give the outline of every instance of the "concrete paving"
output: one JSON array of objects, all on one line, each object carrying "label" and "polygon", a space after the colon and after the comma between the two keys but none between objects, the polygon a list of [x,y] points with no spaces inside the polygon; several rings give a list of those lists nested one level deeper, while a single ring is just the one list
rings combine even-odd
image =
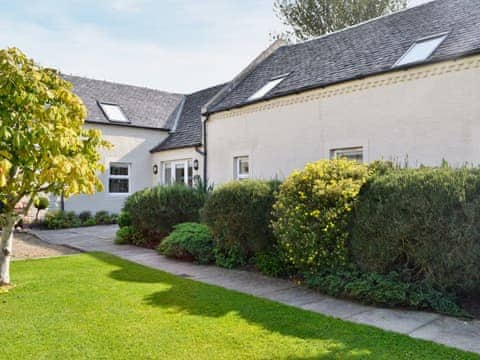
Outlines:
[{"label": "concrete paving", "polygon": [[47,242],[59,245],[66,245],[82,251],[100,251],[112,254],[130,261],[194,280],[230,289],[311,311],[353,322],[377,327],[386,330],[409,335],[411,337],[428,340],[449,346],[480,354],[480,320],[466,321],[433,313],[372,307],[359,304],[326,296],[297,285],[290,281],[270,278],[257,273],[219,268],[214,266],[197,265],[190,263],[173,260],[157,254],[154,250],[145,249],[128,245],[115,245],[113,241],[117,226],[99,226],[61,230],[36,230],[30,232]]}]

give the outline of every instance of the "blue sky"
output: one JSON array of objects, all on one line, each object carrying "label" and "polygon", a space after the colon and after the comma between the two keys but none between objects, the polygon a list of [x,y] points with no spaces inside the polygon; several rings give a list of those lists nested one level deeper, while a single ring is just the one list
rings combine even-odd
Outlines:
[{"label": "blue sky", "polygon": [[[0,47],[17,46],[43,65],[57,68],[66,73],[151,87],[174,92],[189,92],[229,80],[270,44],[269,33],[281,30],[282,26],[272,10],[273,0],[67,0],[0,0]],[[425,0],[411,0],[417,2]]]}]

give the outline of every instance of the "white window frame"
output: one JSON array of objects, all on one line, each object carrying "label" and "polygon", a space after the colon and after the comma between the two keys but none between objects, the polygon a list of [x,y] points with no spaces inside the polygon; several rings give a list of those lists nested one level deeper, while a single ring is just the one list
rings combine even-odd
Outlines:
[{"label": "white window frame", "polygon": [[[234,158],[235,166],[235,179],[237,180],[241,180],[248,179],[250,176],[250,161],[249,156],[238,156]],[[249,171],[245,174],[240,172],[241,167],[240,164],[242,160],[247,160],[248,164]]]},{"label": "white window frame", "polygon": [[290,73],[280,75],[271,79],[264,85],[254,93],[248,98],[248,101],[252,101],[260,99],[264,97],[265,96],[282,82]]},{"label": "white window frame", "polygon": [[188,171],[189,167],[192,167],[192,187],[194,182],[193,179],[193,159],[185,159],[183,160],[178,160],[166,161],[162,162],[162,167],[161,184],[163,185],[167,185],[166,180],[166,171],[165,171],[167,164],[169,164],[171,169],[171,176],[170,180],[171,180],[169,185],[172,185],[176,183],[175,172],[174,170],[177,165],[183,165],[185,174],[184,180],[184,184],[187,186],[191,186],[188,184]]},{"label": "white window frame", "polygon": [[[130,123],[130,122],[120,105],[114,103],[102,102],[99,101],[98,104],[106,118],[111,122],[122,123]],[[108,114],[107,107],[116,107],[123,118],[124,119],[112,119]]]},{"label": "white window frame", "polygon": [[[109,164],[108,177],[108,184],[107,182],[108,190],[108,194],[115,196],[123,196],[131,194],[132,185],[131,180],[131,170],[132,168],[131,163],[123,162],[110,162]],[[110,179],[127,179],[128,181],[128,192],[111,192],[110,187]],[[111,172],[111,167],[116,165],[121,166],[126,166],[128,170],[128,175],[113,175]]]},{"label": "white window frame", "polygon": [[363,163],[365,159],[364,155],[364,151],[363,147],[359,146],[355,147],[341,148],[338,148],[330,150],[330,159],[346,158],[350,160],[349,155],[352,155],[361,153],[362,158],[361,163]]},{"label": "white window frame", "polygon": [[[393,67],[397,67],[412,64],[418,63],[426,60],[431,57],[431,56],[441,45],[444,41],[448,34],[449,33],[443,33],[431,36],[430,36],[416,40],[402,56],[396,62]],[[403,62],[415,49],[418,45],[427,42],[436,41],[434,40],[438,40],[438,42],[425,57],[416,59],[407,62]]]}]

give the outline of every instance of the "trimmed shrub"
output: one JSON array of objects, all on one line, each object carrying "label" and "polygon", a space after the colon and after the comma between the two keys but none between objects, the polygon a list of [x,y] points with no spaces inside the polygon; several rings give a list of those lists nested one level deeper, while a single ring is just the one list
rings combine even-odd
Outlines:
[{"label": "trimmed shrub", "polygon": [[97,224],[110,224],[111,222],[111,217],[108,211],[102,210],[95,212],[95,220]]},{"label": "trimmed shrub", "polygon": [[84,226],[93,226],[97,225],[95,219],[91,217],[89,218],[81,224]]},{"label": "trimmed shrub", "polygon": [[268,276],[277,277],[286,277],[295,273],[293,268],[285,258],[284,254],[282,252],[278,247],[274,245],[271,249],[258,253],[254,257],[254,263],[257,270],[264,274]]},{"label": "trimmed shrub", "polygon": [[117,220],[119,227],[123,227],[130,226],[132,222],[131,219],[131,217],[129,213],[125,211],[121,211],[119,215]]},{"label": "trimmed shrub", "polygon": [[363,271],[385,273],[408,270],[412,273],[412,281],[421,281],[441,289],[460,291],[474,291],[480,289],[480,169],[455,169],[443,168],[399,169],[377,176],[373,176],[362,192],[355,214],[355,220],[351,242],[351,249],[354,260]]},{"label": "trimmed shrub", "polygon": [[198,222],[199,218],[199,211],[203,206],[206,196],[204,192],[181,185],[174,185],[172,186],[159,186],[138,192],[130,196],[126,199],[123,211],[129,214],[131,219],[131,225],[141,233],[145,239],[149,239],[151,244],[157,244],[167,235],[172,231],[174,225],[185,222]]},{"label": "trimmed shrub", "polygon": [[41,210],[44,210],[48,208],[49,204],[49,199],[46,197],[39,197],[35,199],[33,203],[34,206],[37,210],[35,217],[35,221],[38,221],[38,217]]},{"label": "trimmed shrub", "polygon": [[111,213],[113,214],[110,214],[110,224],[117,224],[118,222],[119,215],[115,213]]},{"label": "trimmed shrub", "polygon": [[187,260],[192,260],[202,264],[206,264],[210,263],[214,260],[213,251],[213,240],[209,229],[205,224],[191,223],[183,223],[174,226],[174,230],[166,237],[161,242],[157,249],[160,253],[170,257]]},{"label": "trimmed shrub", "polygon": [[44,222],[45,226],[49,229],[59,229],[77,227],[81,226],[81,222],[77,215],[73,212],[51,211],[53,212],[49,212],[45,215]]},{"label": "trimmed shrub", "polygon": [[347,241],[349,237],[349,227],[352,215],[352,209],[361,188],[367,179],[369,172],[366,166],[346,159],[324,160],[309,164],[301,171],[294,171],[280,187],[277,201],[274,206],[274,214],[276,218],[273,223],[273,230],[281,249],[289,261],[300,273],[307,272],[314,273],[325,268],[333,268],[347,264],[348,260]]},{"label": "trimmed shrub", "polygon": [[275,197],[274,192],[279,183],[271,181],[247,180],[245,181],[234,181],[223,185],[215,189],[208,198],[203,209],[203,220],[209,227],[213,235],[216,261],[217,265],[229,268],[244,264],[255,254],[269,249],[274,242],[269,224],[271,220],[271,212]]},{"label": "trimmed shrub", "polygon": [[309,286],[331,296],[353,299],[365,304],[376,304],[391,307],[405,307],[424,310],[433,310],[440,313],[456,316],[465,317],[470,317],[457,303],[454,296],[435,289],[428,285],[423,283],[412,283],[408,281],[409,276],[401,273],[391,272],[385,275],[377,273],[370,273],[366,274],[348,267],[342,267],[342,269],[330,270],[320,272],[314,275],[306,275],[306,281]]},{"label": "trimmed shrub", "polygon": [[92,219],[92,213],[89,211],[82,211],[78,216],[82,222],[83,223],[87,222],[88,220]]},{"label": "trimmed shrub", "polygon": [[39,197],[35,199],[33,204],[36,209],[40,211],[40,210],[44,210],[48,208],[49,204],[49,199],[46,197]]},{"label": "trimmed shrub", "polygon": [[116,234],[115,243],[118,244],[131,244],[135,245],[140,246],[147,244],[148,242],[141,233],[131,226],[126,226],[118,229]]}]

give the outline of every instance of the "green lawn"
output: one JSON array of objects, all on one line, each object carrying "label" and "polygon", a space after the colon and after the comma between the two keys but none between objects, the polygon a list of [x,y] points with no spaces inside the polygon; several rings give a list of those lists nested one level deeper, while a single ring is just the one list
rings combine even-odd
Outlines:
[{"label": "green lawn", "polygon": [[72,358],[111,359],[312,359],[332,358],[349,359],[479,359],[475,355],[365,326],[345,322],[239,293],[177,277],[100,253],[48,259],[13,262],[12,273],[16,287],[8,293],[0,294],[0,359],[68,359]]}]

